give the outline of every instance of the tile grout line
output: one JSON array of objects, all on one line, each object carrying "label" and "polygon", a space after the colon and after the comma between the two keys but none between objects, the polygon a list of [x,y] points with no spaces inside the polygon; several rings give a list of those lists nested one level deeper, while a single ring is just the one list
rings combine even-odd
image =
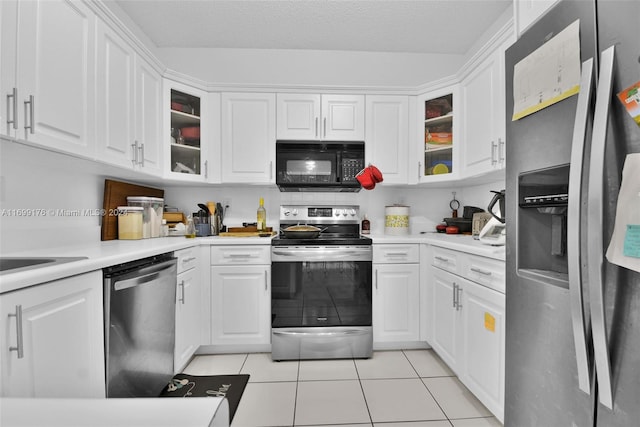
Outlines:
[{"label": "tile grout line", "polygon": [[357,378],[360,386],[365,404],[369,417],[371,426],[373,426],[373,421],[371,412],[366,396],[360,375],[358,369],[357,364],[355,359],[352,359],[353,364],[356,371]]},{"label": "tile grout line", "polygon": [[300,379],[301,360],[298,360],[296,380],[296,387],[294,395],[293,416],[292,423],[292,427],[296,426],[296,416],[297,402],[298,390]]},{"label": "tile grout line", "polygon": [[402,353],[412,367],[416,373],[418,378],[434,401],[438,407],[442,412],[445,416],[449,424],[453,424],[451,420],[441,405],[431,391],[427,386],[424,381],[415,368],[406,354],[404,349],[401,349]]}]

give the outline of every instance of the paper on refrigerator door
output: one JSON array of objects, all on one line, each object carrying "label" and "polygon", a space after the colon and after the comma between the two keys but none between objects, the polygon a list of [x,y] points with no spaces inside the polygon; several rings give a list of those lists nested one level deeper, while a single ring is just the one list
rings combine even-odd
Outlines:
[{"label": "paper on refrigerator door", "polygon": [[579,20],[576,20],[563,30],[514,66],[513,81],[513,92],[514,102],[513,121],[518,120],[578,93],[580,81],[580,55]]},{"label": "paper on refrigerator door", "polygon": [[613,234],[606,255],[607,259],[612,263],[632,270],[640,272],[640,254],[638,250],[640,243],[640,234],[637,230],[640,226],[638,206],[639,202],[640,184],[640,153],[628,154],[623,169],[622,182],[618,198],[614,228]]}]

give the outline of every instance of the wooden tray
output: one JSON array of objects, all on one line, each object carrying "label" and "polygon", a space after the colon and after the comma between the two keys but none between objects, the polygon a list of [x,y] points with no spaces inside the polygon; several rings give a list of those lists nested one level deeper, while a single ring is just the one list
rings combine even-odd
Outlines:
[{"label": "wooden tray", "polygon": [[[251,232],[244,231],[242,232],[223,232],[219,233],[220,238],[221,237],[269,237],[276,235],[277,233],[273,231],[268,231],[265,233],[255,231]],[[264,236],[260,235],[265,234]]]},{"label": "wooden tray", "polygon": [[101,241],[114,240],[118,238],[118,220],[117,215],[111,214],[116,211],[118,206],[127,206],[127,196],[142,196],[164,198],[164,190],[155,188],[142,186],[129,183],[105,179],[104,192],[103,207],[105,214],[102,219],[101,232]]}]

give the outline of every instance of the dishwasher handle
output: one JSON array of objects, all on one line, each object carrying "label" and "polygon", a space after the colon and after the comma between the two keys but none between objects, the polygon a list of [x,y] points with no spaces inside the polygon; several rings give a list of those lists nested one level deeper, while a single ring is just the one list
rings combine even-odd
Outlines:
[{"label": "dishwasher handle", "polygon": [[118,291],[131,288],[137,286],[153,281],[159,278],[163,273],[172,269],[176,269],[176,259],[172,259],[161,263],[144,268],[143,274],[134,277],[121,280],[114,279],[114,283],[113,287],[114,291]]}]

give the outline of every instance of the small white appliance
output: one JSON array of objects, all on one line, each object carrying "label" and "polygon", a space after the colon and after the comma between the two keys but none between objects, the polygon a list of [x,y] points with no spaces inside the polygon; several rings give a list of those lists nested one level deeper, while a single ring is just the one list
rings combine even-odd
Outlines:
[{"label": "small white appliance", "polygon": [[[505,245],[506,241],[506,227],[504,214],[505,194],[505,190],[499,191],[501,192],[493,191],[494,195],[487,209],[489,213],[493,216],[482,229],[479,235],[479,241],[484,244],[498,246]],[[496,215],[493,210],[495,204],[499,204],[498,208],[500,212]]]}]

